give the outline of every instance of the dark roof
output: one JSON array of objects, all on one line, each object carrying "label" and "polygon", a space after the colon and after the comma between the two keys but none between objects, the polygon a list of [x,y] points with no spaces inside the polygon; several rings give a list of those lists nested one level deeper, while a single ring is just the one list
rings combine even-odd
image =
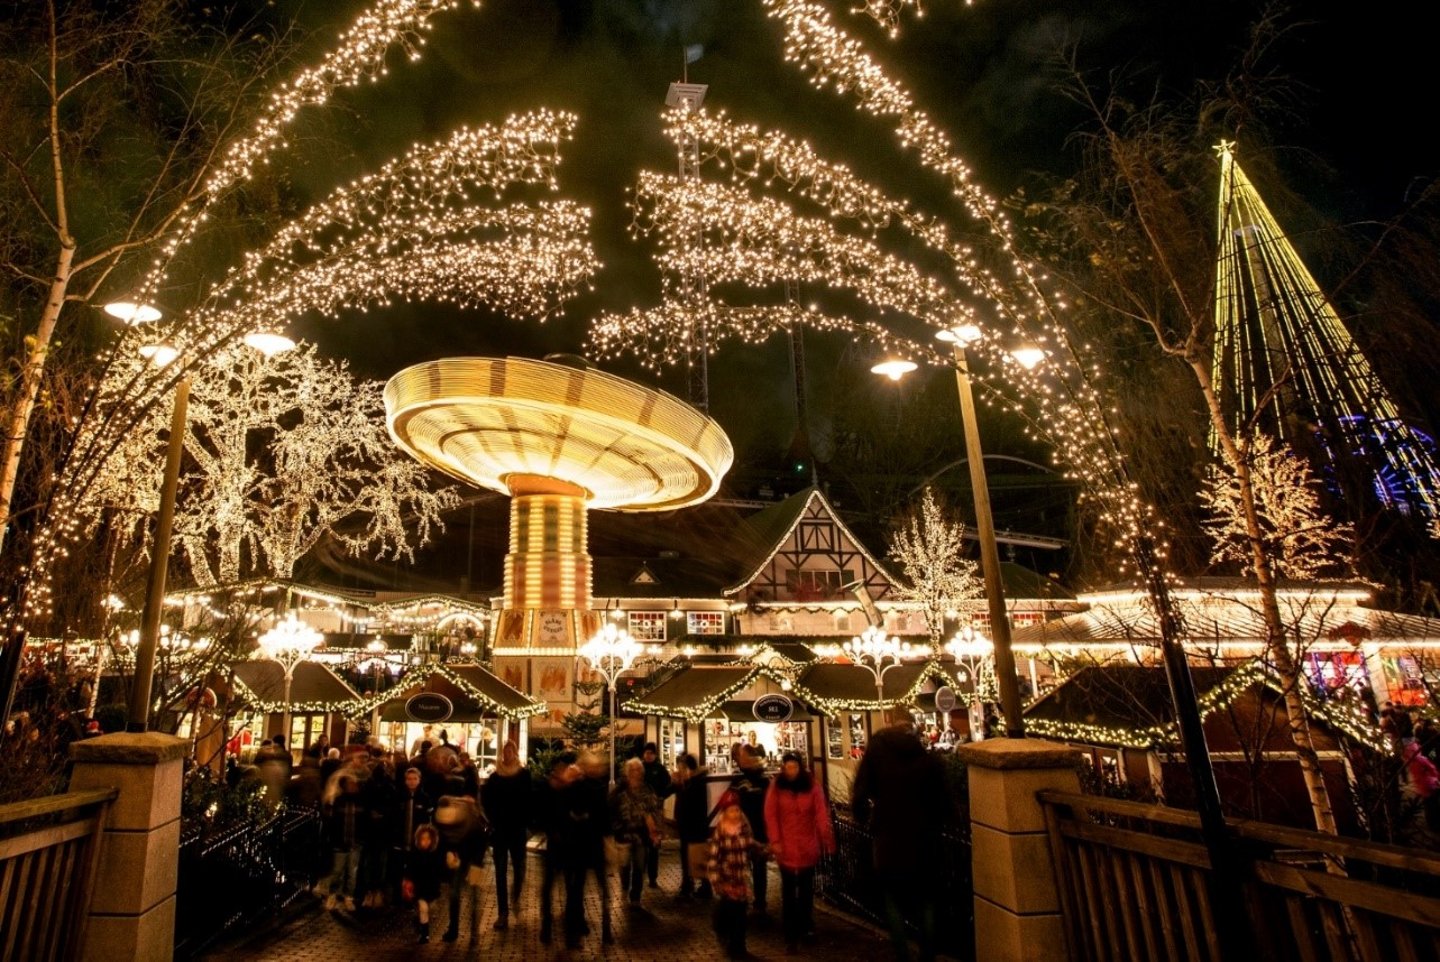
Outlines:
[{"label": "dark roof", "polygon": [[536,700],[514,688],[481,666],[474,664],[452,664],[446,666],[449,671],[478,690],[489,699],[505,708],[516,711],[526,710],[536,704]]},{"label": "dark roof", "polygon": [[627,706],[636,711],[663,715],[669,710],[690,712],[701,711],[708,713],[721,705],[736,686],[742,683],[758,670],[752,666],[707,666],[695,665],[680,670],[644,695],[631,700]]},{"label": "dark roof", "polygon": [[[772,641],[768,644],[778,654],[796,664],[804,664],[815,661],[818,657],[809,645],[798,642],[786,642]],[[827,642],[834,639],[826,639]]]},{"label": "dark roof", "polygon": [[[421,667],[402,677],[398,686],[385,693],[379,701],[381,717],[386,720],[407,720],[403,706],[408,699],[422,692],[433,692],[446,696],[454,706],[453,721],[476,721],[486,717],[522,718],[534,714],[543,709],[544,703],[516,690],[480,666],[447,664],[443,666]],[[467,687],[479,693],[478,699]]]},{"label": "dark roof", "polygon": [[[291,705],[310,704],[322,704],[337,709],[358,701],[360,697],[355,691],[324,665],[310,661],[302,661],[295,666],[290,691]],[[278,704],[284,701],[285,691],[284,671],[277,662],[266,660],[241,661],[234,665],[235,678],[243,687],[247,695],[261,702]]]},{"label": "dark roof", "polygon": [[[702,546],[691,545],[689,551],[704,550],[703,556],[653,557],[627,556],[592,556],[592,596],[602,598],[718,598],[733,577],[731,559],[716,556]],[[643,567],[654,579],[653,583],[638,583],[633,579]]]},{"label": "dark roof", "polygon": [[[877,689],[874,675],[867,669],[857,665],[826,662],[811,665],[801,673],[796,684],[802,697],[810,695],[830,701],[861,703],[873,703],[877,701]],[[908,697],[933,666],[928,663],[920,662],[900,665],[885,672],[883,679],[884,700],[900,704],[908,703]]]},{"label": "dark roof", "polygon": [[1000,566],[1003,589],[1008,600],[1029,599],[1075,600],[1075,595],[1058,582],[1017,563],[1002,561]]},{"label": "dark roof", "polygon": [[[1026,717],[1072,725],[1090,725],[1114,729],[1137,729],[1174,723],[1174,712],[1165,669],[1160,667],[1120,666],[1089,666],[1081,669],[1059,686],[1036,701],[1024,713]],[[1202,697],[1237,669],[1233,667],[1192,667],[1191,672],[1198,697]]]}]

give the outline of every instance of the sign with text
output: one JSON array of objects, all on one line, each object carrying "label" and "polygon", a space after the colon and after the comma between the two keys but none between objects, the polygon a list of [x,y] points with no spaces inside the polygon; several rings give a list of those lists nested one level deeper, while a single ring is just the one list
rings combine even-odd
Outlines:
[{"label": "sign with text", "polygon": [[935,691],[935,704],[937,712],[948,713],[956,707],[957,701],[956,695],[952,688],[948,686],[942,686]]},{"label": "sign with text", "polygon": [[454,709],[453,703],[444,695],[433,692],[423,692],[410,697],[405,704],[405,715],[413,721],[430,723],[444,721],[450,718]]},{"label": "sign with text", "polygon": [[753,703],[752,711],[756,719],[763,722],[776,723],[789,720],[793,714],[794,708],[792,699],[782,694],[768,694],[760,697]]}]

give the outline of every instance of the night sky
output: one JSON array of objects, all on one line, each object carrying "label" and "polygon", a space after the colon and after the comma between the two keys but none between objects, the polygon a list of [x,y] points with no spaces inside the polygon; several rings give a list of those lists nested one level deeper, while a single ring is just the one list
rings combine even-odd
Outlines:
[{"label": "night sky", "polygon": [[[817,91],[782,58],[782,28],[748,0],[490,0],[438,18],[424,58],[417,64],[397,63],[382,84],[339,98],[336,109],[301,126],[285,169],[298,203],[320,198],[336,184],[461,124],[496,123],[512,112],[542,107],[573,110],[581,121],[560,170],[561,194],[593,206],[595,247],[603,263],[594,294],[583,295],[547,325],[443,308],[412,306],[295,325],[296,332],[351,360],[358,373],[383,379],[410,363],[443,356],[581,351],[588,320],[602,311],[655,304],[660,294],[650,243],[627,236],[626,190],[640,169],[674,170],[674,150],[661,136],[659,116],[668,84],[680,78],[684,45],[703,44],[704,56],[689,67],[689,80],[710,85],[707,103],[738,119],[787,130],[890,190],[943,215],[955,214],[945,186],[895,149],[891,132],[831,93]],[[906,19],[900,40],[893,42],[841,0],[830,8],[947,129],[990,193],[1004,196],[1040,171],[1061,175],[1074,161],[1065,140],[1084,118],[1056,92],[1052,65],[1061,46],[1074,44],[1082,62],[1100,72],[1121,68],[1150,76],[1164,90],[1188,90],[1197,76],[1219,76],[1241,46],[1260,5],[1251,2],[1157,3],[1133,0],[1103,3],[982,0],[974,5],[926,0],[924,20]],[[1293,116],[1273,131],[1286,186],[1328,221],[1341,224],[1391,217],[1403,207],[1409,188],[1440,173],[1427,118],[1433,116],[1435,12],[1425,5],[1323,3],[1290,13],[1294,28],[1274,51],[1273,61],[1293,77],[1298,97]],[[762,348],[726,347],[711,363],[712,412],[752,461],[779,456],[795,428],[786,345],[774,341]],[[811,334],[812,422],[821,436],[838,369],[870,362],[864,354]],[[321,44],[358,4],[312,4],[303,12]],[[605,368],[685,394],[681,372],[659,377],[613,360]]]}]

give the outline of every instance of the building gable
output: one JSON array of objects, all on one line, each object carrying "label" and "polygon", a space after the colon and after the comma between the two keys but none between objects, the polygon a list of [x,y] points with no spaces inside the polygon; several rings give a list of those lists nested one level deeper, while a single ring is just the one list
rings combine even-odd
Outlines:
[{"label": "building gable", "polygon": [[762,521],[771,531],[781,531],[747,577],[724,592],[752,602],[810,602],[853,599],[849,585],[862,583],[875,601],[886,597],[893,587],[893,578],[842,521],[819,489],[813,489],[779,506],[789,517],[769,516]]}]

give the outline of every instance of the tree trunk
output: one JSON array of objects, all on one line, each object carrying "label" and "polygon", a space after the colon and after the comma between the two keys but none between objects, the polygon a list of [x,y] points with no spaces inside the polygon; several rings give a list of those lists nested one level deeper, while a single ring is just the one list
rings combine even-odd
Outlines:
[{"label": "tree trunk", "polygon": [[66,237],[62,242],[57,259],[55,275],[51,281],[49,294],[36,331],[27,341],[28,351],[22,371],[16,398],[7,416],[3,447],[0,451],[0,525],[0,551],[5,547],[10,528],[15,485],[18,478],[20,462],[31,415],[34,409],[51,343],[65,301],[76,249],[73,241]]},{"label": "tree trunk", "polygon": [[1209,367],[1203,358],[1186,358],[1205,398],[1214,430],[1225,454],[1235,468],[1246,529],[1250,544],[1266,632],[1267,648],[1282,687],[1289,728],[1309,798],[1317,831],[1335,835],[1338,831],[1318,756],[1313,745],[1301,688],[1302,681],[1294,658],[1289,648],[1285,625],[1279,608],[1273,571],[1260,528],[1249,464],[1244,460],[1224,418],[1220,402],[1213,389]]}]

